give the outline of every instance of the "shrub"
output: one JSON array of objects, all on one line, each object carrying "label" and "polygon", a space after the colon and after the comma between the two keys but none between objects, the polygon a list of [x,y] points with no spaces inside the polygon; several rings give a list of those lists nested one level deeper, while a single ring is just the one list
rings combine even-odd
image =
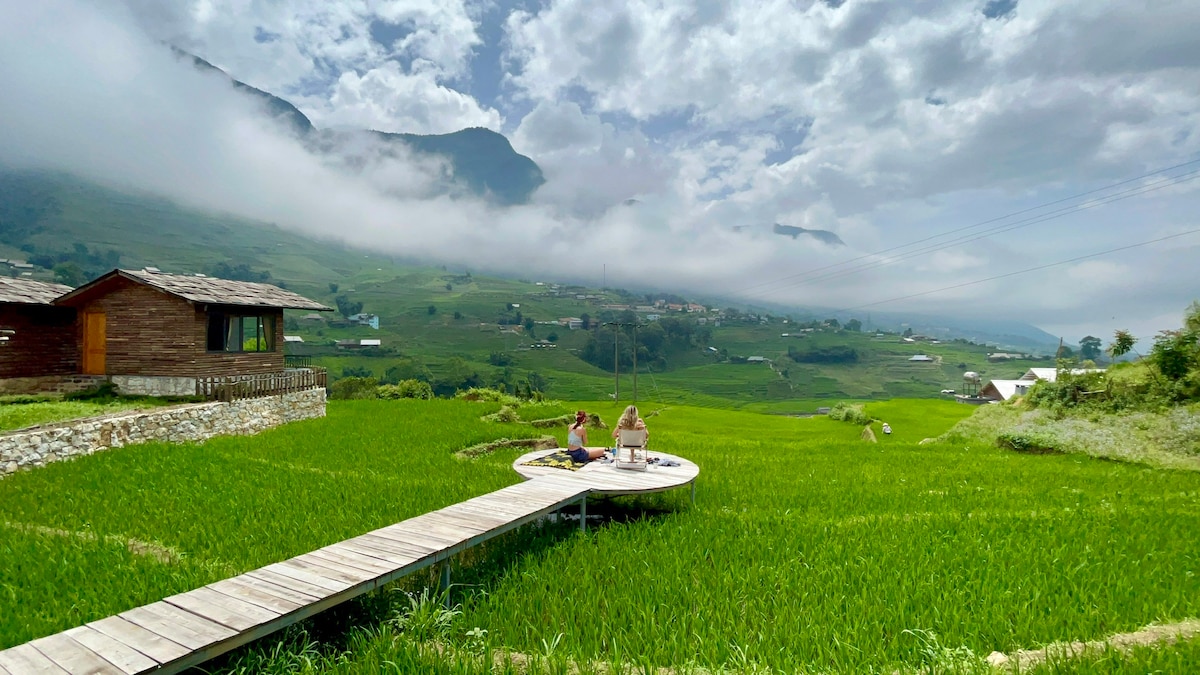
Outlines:
[{"label": "shrub", "polygon": [[355,399],[375,399],[378,394],[378,381],[373,377],[344,377],[333,383],[329,388],[329,398],[342,400]]},{"label": "shrub", "polygon": [[377,389],[377,397],[381,399],[403,399],[407,398],[414,399],[428,400],[434,397],[433,391],[429,383],[410,379],[401,381],[396,384],[390,384],[380,385]]},{"label": "shrub", "polygon": [[117,386],[111,382],[106,381],[99,384],[95,387],[75,392],[64,394],[63,400],[85,401],[108,400],[117,398],[118,394]]},{"label": "shrub", "polygon": [[997,438],[997,445],[1002,448],[1029,454],[1058,454],[1062,452],[1056,445],[1055,441],[1047,436],[1021,433],[1002,433]]},{"label": "shrub", "polygon": [[871,424],[873,420],[865,411],[863,404],[850,404],[843,402],[839,402],[832,407],[828,414],[829,418],[836,421],[842,421],[864,426]]},{"label": "shrub", "polygon": [[520,423],[521,420],[516,409],[509,405],[504,405],[495,413],[480,418],[484,421],[503,423]]},{"label": "shrub", "polygon": [[494,402],[510,405],[518,405],[522,401],[517,397],[499,390],[483,387],[473,387],[457,393],[455,397],[458,398],[471,401]]}]

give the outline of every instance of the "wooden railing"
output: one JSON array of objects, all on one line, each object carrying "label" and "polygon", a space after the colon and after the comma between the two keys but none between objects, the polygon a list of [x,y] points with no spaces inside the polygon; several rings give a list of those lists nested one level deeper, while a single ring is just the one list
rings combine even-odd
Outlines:
[{"label": "wooden railing", "polygon": [[230,401],[304,391],[317,388],[326,388],[327,374],[325,368],[304,368],[280,371],[263,374],[205,377],[198,377],[196,387],[197,395],[211,400]]},{"label": "wooden railing", "polygon": [[284,362],[286,368],[312,368],[312,355],[285,355]]}]

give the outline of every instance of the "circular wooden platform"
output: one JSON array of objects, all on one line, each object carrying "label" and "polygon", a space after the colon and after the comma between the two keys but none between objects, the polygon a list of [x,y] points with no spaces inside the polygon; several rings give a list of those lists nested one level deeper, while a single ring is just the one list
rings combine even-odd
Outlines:
[{"label": "circular wooden platform", "polygon": [[664,491],[692,484],[694,489],[694,482],[700,471],[696,464],[686,459],[671,454],[652,451],[649,456],[678,462],[679,466],[664,467],[653,464],[649,465],[645,471],[618,469],[611,463],[606,464],[598,460],[590,462],[576,471],[551,467],[523,465],[527,461],[563,450],[559,449],[533,451],[523,455],[513,462],[513,469],[526,479],[551,478],[557,481],[579,481],[586,485],[591,493],[609,495],[639,494]]}]

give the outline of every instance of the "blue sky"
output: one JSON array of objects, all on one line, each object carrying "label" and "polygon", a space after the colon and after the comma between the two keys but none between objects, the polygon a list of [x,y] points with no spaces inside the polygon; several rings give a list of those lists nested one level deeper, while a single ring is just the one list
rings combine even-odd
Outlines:
[{"label": "blue sky", "polygon": [[[542,167],[548,181],[524,211],[488,214],[496,242],[446,224],[433,234],[317,222],[312,215],[345,197],[287,184],[282,174],[260,189],[324,200],[292,213],[283,198],[244,203],[242,193],[215,183],[206,191],[161,177],[172,152],[121,145],[124,165],[97,152],[82,158],[53,133],[8,124],[0,143],[65,167],[152,184],[172,196],[263,217],[307,231],[364,237],[366,246],[456,261],[523,243],[491,266],[589,279],[603,265],[634,268],[648,286],[726,294],[753,287],[745,299],[850,308],[1195,229],[1200,179],[901,261],[875,252],[1098,188],[1200,156],[1200,5],[1182,0],[1130,3],[1113,0],[966,0],[962,1],[808,0],[618,2],[614,0],[291,0],[113,0],[95,5],[76,0],[49,0],[0,8],[1,64],[37,64],[34,68],[0,67],[10,117],[38,126],[70,102],[114,129],[170,128],[191,140],[170,151],[211,160],[210,174],[235,174],[271,153],[304,151],[267,142],[231,144],[227,155],[216,152],[236,129],[235,103],[189,74],[155,70],[164,42],[198,54],[246,83],[286,97],[323,129],[442,133],[477,125],[501,132]],[[1129,327],[1146,335],[1177,324],[1183,307],[1200,292],[1194,267],[1200,236],[1186,237],[1018,277],[890,303],[886,309],[1022,318],[1070,338]],[[395,167],[378,158],[367,181],[391,197],[356,216],[365,222],[408,222],[415,212],[471,223],[480,205],[432,205],[419,198],[444,168],[414,161]],[[833,281],[791,285],[780,280],[866,254],[880,265]],[[774,223],[836,232],[845,248],[772,235]],[[199,100],[212,110],[231,108],[224,128],[174,102]],[[657,251],[653,268],[626,264],[629,249]],[[92,122],[72,142],[101,148],[114,134],[85,136]],[[572,246],[587,246],[586,265],[562,263]],[[82,73],[94,71],[110,88],[95,94]],[[115,94],[142,104],[132,111]]]}]

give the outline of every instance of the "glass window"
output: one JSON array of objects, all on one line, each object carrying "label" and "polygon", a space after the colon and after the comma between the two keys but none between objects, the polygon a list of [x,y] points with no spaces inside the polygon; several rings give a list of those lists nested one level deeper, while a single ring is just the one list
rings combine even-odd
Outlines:
[{"label": "glass window", "polygon": [[255,316],[231,315],[219,312],[210,312],[208,316],[207,337],[207,350],[212,351],[237,352],[275,352],[275,316]]}]

